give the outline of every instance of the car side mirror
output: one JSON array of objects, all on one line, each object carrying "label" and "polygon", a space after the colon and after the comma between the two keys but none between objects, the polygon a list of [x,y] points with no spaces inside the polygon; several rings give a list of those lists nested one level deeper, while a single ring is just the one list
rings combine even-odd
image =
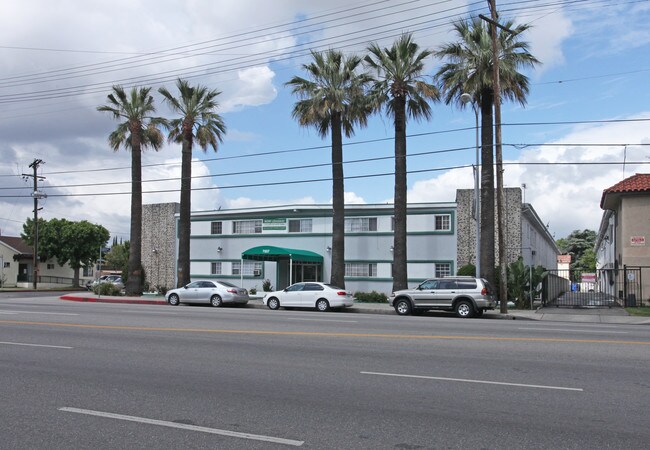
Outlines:
[{"label": "car side mirror", "polygon": [[188,285],[186,285],[182,287],[185,289],[188,289]]}]

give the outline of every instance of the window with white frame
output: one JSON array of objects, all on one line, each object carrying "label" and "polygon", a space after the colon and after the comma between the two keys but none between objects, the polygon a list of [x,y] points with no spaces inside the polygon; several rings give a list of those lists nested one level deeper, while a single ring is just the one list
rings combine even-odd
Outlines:
[{"label": "window with white frame", "polygon": [[345,276],[350,277],[377,277],[377,263],[345,263]]},{"label": "window with white frame", "polygon": [[[256,273],[261,273],[262,268],[263,264],[262,262],[254,261],[244,261],[243,272],[243,276],[256,276]],[[237,261],[232,263],[232,275],[242,275],[241,266],[241,262]]]},{"label": "window with white frame", "polygon": [[211,265],[211,274],[214,275],[221,275],[222,273],[222,263],[220,262],[212,262]]},{"label": "window with white frame", "polygon": [[360,232],[377,231],[377,217],[372,217],[368,218],[345,218],[345,232]]},{"label": "window with white frame", "polygon": [[435,277],[438,278],[448,276],[452,275],[451,270],[451,263],[436,263],[435,266]]},{"label": "window with white frame", "polygon": [[289,233],[308,233],[312,232],[312,219],[289,219]]},{"label": "window with white frame", "polygon": [[233,221],[233,234],[258,234],[262,233],[262,219],[258,220],[253,220]]},{"label": "window with white frame", "polygon": [[451,215],[449,214],[445,214],[443,215],[436,215],[435,218],[435,230],[438,231],[447,231],[451,230]]},{"label": "window with white frame", "polygon": [[222,234],[223,230],[223,225],[221,221],[214,221],[216,222],[211,222],[211,234],[216,235],[214,234],[218,235]]}]

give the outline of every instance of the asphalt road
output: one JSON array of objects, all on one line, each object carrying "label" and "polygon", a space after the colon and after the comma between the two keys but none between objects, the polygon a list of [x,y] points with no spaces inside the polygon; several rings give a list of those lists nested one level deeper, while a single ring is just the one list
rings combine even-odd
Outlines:
[{"label": "asphalt road", "polygon": [[647,448],[650,436],[648,409],[650,395],[650,327],[636,326],[421,317],[184,306],[129,305],[65,302],[53,297],[14,297],[9,293],[0,293],[0,447],[13,449],[130,448],[233,448],[406,449],[433,448],[493,449],[512,448]]}]

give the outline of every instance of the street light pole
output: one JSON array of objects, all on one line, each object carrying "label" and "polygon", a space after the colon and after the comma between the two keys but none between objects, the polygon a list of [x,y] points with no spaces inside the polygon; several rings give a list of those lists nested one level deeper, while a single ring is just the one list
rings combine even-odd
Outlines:
[{"label": "street light pole", "polygon": [[479,141],[479,117],[477,105],[472,95],[464,92],[460,97],[463,104],[471,103],[475,116],[475,137],[476,141],[475,150],[475,160],[476,162],[474,170],[474,196],[476,229],[475,252],[475,275],[477,278],[481,276],[480,267],[480,182],[479,178],[480,164]]}]

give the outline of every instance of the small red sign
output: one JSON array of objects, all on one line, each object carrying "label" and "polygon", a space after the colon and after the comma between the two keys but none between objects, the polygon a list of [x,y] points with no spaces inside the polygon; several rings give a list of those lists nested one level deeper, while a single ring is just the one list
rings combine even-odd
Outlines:
[{"label": "small red sign", "polygon": [[630,242],[631,246],[644,246],[646,245],[646,241],[645,236],[631,236],[630,238]]}]

